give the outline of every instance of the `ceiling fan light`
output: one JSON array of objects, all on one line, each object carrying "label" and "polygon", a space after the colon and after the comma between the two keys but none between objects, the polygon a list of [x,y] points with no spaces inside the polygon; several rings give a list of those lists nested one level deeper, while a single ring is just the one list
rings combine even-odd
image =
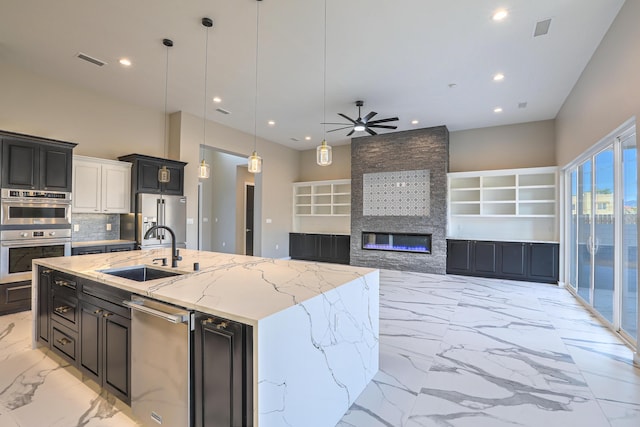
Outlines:
[{"label": "ceiling fan light", "polygon": [[356,124],[353,129],[354,130],[360,132],[360,131],[364,131],[366,129],[364,125],[362,124]]},{"label": "ceiling fan light", "polygon": [[320,166],[327,166],[332,164],[332,147],[327,144],[326,140],[323,140],[320,146],[317,146],[317,164]]},{"label": "ceiling fan light", "polygon": [[248,157],[248,171],[255,174],[260,173],[262,168],[262,157],[258,156],[256,151],[254,151],[251,156]]},{"label": "ceiling fan light", "polygon": [[203,159],[200,164],[199,167],[198,178],[203,179],[208,179],[210,176],[210,165]]}]

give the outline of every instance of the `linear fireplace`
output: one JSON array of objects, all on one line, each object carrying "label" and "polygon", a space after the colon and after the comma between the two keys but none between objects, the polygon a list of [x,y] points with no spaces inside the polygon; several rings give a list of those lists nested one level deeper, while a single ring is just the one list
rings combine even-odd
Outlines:
[{"label": "linear fireplace", "polygon": [[375,250],[418,253],[431,254],[431,234],[401,233],[362,232],[362,249],[367,250]]}]

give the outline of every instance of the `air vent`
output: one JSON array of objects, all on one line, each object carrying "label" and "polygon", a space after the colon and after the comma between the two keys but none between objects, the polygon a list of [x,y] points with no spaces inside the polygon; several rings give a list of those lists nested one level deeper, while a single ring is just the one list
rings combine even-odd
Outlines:
[{"label": "air vent", "polygon": [[107,64],[106,62],[90,56],[80,52],[76,55],[78,58],[98,66],[101,67]]},{"label": "air vent", "polygon": [[231,114],[230,111],[220,108],[217,108],[216,111],[218,112],[226,115]]},{"label": "air vent", "polygon": [[551,23],[551,18],[537,22],[535,27],[533,36],[534,38],[548,34],[550,25]]},{"label": "air vent", "polygon": [[527,107],[527,102],[519,102],[518,104],[518,108],[521,109],[523,109]]},{"label": "air vent", "polygon": [[295,142],[299,142],[300,140],[300,139],[294,137],[290,138],[290,139]]}]

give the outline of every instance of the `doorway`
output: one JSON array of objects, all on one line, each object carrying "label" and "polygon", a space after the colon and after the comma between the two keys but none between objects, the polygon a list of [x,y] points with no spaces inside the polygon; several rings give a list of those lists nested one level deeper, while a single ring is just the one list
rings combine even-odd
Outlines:
[{"label": "doorway", "polygon": [[254,228],[254,199],[255,185],[251,183],[245,183],[245,255],[253,256]]},{"label": "doorway", "polygon": [[619,332],[632,342],[636,343],[638,331],[637,254],[637,150],[635,124],[631,123],[611,135],[564,170],[567,184],[568,203],[566,252],[568,269],[567,280],[574,292],[596,311]]}]

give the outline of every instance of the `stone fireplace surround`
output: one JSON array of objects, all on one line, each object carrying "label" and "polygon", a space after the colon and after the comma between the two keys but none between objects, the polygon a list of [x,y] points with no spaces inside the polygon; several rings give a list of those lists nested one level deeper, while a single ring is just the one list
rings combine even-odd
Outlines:
[{"label": "stone fireplace surround", "polygon": [[[355,138],[351,141],[351,246],[350,251],[351,265],[396,270],[401,270],[440,274],[446,274],[447,175],[449,166],[449,135],[446,125],[428,128]],[[363,174],[386,172],[413,171],[417,170],[429,170],[429,212],[423,216],[363,216]],[[369,232],[410,233],[432,234],[431,254],[366,250],[362,249],[362,231]]]}]

